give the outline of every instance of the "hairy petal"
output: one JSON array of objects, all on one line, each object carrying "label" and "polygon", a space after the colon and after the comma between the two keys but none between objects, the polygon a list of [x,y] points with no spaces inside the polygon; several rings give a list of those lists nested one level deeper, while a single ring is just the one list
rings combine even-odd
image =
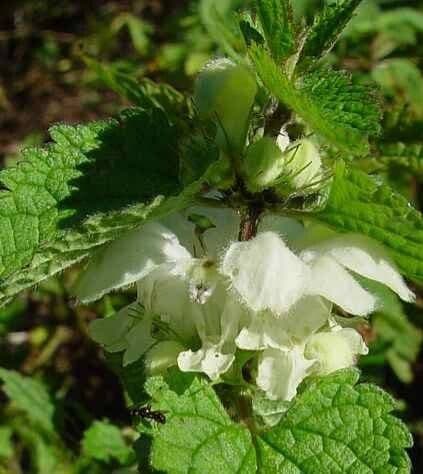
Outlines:
[{"label": "hairy petal", "polygon": [[267,349],[260,355],[258,364],[257,385],[265,392],[269,399],[274,400],[291,400],[296,396],[298,386],[305,377],[310,373],[315,361],[305,359],[304,355],[298,347],[294,347],[293,349],[286,351],[275,349]]},{"label": "hairy petal", "polygon": [[98,299],[108,292],[121,288],[141,279],[161,264],[191,259],[191,255],[179,242],[177,236],[158,223],[149,223],[129,232],[119,239],[113,242],[94,256],[81,276],[74,290],[77,297],[84,303]]},{"label": "hairy petal", "polygon": [[364,289],[360,285],[348,271],[334,259],[328,256],[322,256],[311,262],[312,275],[310,281],[307,292],[312,295],[320,295],[339,306],[344,310],[351,314],[364,316],[369,314],[375,310],[376,306],[376,298]]},{"label": "hairy petal", "polygon": [[225,373],[231,366],[235,358],[233,353],[226,354],[221,351],[221,344],[216,344],[211,341],[206,341],[199,350],[195,351],[188,350],[180,353],[177,360],[180,370],[186,372],[203,372],[212,380],[217,380],[221,374]]},{"label": "hairy petal", "polygon": [[309,277],[309,270],[306,264],[299,259],[286,245],[280,237],[274,232],[259,233],[252,241],[234,243],[230,246],[223,259],[220,271],[230,279],[232,287],[246,304],[250,308],[255,311],[269,310],[279,315],[287,312],[300,298],[303,294]]},{"label": "hairy petal", "polygon": [[329,255],[342,265],[352,271],[367,278],[377,281],[387,286],[401,297],[405,301],[410,302],[415,299],[414,293],[408,288],[393,262],[391,261],[383,247],[375,241],[365,236],[354,234],[347,234],[331,239],[325,241],[309,249],[304,252],[306,259],[312,259],[319,255]]}]

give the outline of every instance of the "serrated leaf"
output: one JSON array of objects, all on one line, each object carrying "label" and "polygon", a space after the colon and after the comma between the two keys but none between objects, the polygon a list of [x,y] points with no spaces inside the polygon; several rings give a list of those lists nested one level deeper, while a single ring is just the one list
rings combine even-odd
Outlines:
[{"label": "serrated leaf", "polygon": [[92,249],[115,238],[123,232],[134,227],[150,216],[158,216],[171,211],[175,208],[187,206],[200,188],[200,183],[194,184],[178,197],[179,187],[178,151],[175,127],[169,124],[163,111],[158,109],[131,109],[121,114],[117,119],[72,127],[61,125],[52,128],[51,133],[55,142],[45,149],[29,149],[24,152],[24,160],[16,167],[0,172],[0,178],[9,190],[0,192],[0,304],[6,302],[18,292],[86,257]]},{"label": "serrated leaf", "polygon": [[258,0],[256,3],[261,25],[266,39],[267,44],[274,58],[278,61],[293,52],[295,42],[292,19],[292,12],[289,0]]},{"label": "serrated leaf", "polygon": [[381,181],[374,178],[357,169],[347,168],[343,162],[339,162],[335,169],[335,173],[329,197],[325,209],[318,213],[314,217],[341,232],[357,232],[368,236],[384,244],[403,274],[414,280],[423,280],[423,217],[421,213],[412,207],[406,199]]},{"label": "serrated leaf", "polygon": [[170,389],[161,377],[149,379],[147,389],[155,402],[155,407],[164,411],[166,415],[166,424],[154,427],[151,457],[152,468],[172,474],[187,473],[214,473],[229,474],[240,473],[247,474],[256,472],[256,463],[255,454],[250,434],[246,428],[231,421],[220,402],[213,389],[206,382],[191,378],[191,382],[187,386],[176,391]]},{"label": "serrated leaf", "polygon": [[25,413],[28,418],[38,427],[42,429],[47,434],[55,436],[54,420],[55,412],[55,406],[45,386],[40,382],[32,378],[23,376],[16,372],[0,368],[0,378],[4,383],[2,389],[14,404]]},{"label": "serrated leaf", "polygon": [[115,460],[121,465],[125,465],[134,460],[134,452],[126,443],[119,428],[107,422],[101,421],[95,421],[84,434],[82,442],[82,452],[85,457],[108,463]]},{"label": "serrated leaf", "polygon": [[410,171],[414,175],[419,178],[423,178],[423,142],[408,142],[410,143],[402,142],[383,142],[377,145],[377,161],[388,167],[399,167]]},{"label": "serrated leaf", "polygon": [[83,57],[86,64],[96,75],[99,81],[125,99],[134,105],[146,109],[162,109],[166,114],[174,123],[176,116],[187,114],[189,107],[188,101],[185,96],[169,85],[161,83],[156,83],[146,78],[138,81],[134,76],[123,71],[118,68],[106,63],[101,63],[89,57]]},{"label": "serrated leaf", "polygon": [[301,54],[302,56],[307,58],[316,59],[324,55],[330,51],[336,42],[339,36],[352,17],[356,8],[361,2],[361,0],[336,0],[331,2],[326,2],[321,12],[317,15],[308,35]]},{"label": "serrated leaf", "polygon": [[347,74],[327,69],[319,69],[300,78],[295,82],[289,78],[263,48],[255,46],[250,48],[250,54],[258,74],[264,84],[271,94],[289,107],[305,121],[313,131],[321,135],[337,147],[354,153],[365,153],[368,148],[368,136],[379,132],[380,110],[374,95],[368,87],[359,84],[355,84]]},{"label": "serrated leaf", "polygon": [[371,474],[376,473],[409,474],[411,466],[405,449],[411,447],[412,443],[411,435],[405,425],[391,414],[395,407],[395,402],[389,395],[377,387],[369,384],[357,384],[360,373],[352,368],[310,382],[297,397],[281,422],[275,428],[256,438],[258,470],[261,474],[285,473],[294,474],[351,473]]}]

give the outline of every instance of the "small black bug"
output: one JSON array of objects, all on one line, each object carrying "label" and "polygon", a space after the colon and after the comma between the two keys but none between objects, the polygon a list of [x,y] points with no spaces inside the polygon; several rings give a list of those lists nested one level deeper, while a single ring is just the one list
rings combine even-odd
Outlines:
[{"label": "small black bug", "polygon": [[161,424],[165,424],[166,422],[166,417],[164,413],[160,411],[153,411],[151,407],[151,405],[146,405],[146,406],[135,408],[131,410],[131,414],[134,416],[138,416],[145,419],[154,421]]}]

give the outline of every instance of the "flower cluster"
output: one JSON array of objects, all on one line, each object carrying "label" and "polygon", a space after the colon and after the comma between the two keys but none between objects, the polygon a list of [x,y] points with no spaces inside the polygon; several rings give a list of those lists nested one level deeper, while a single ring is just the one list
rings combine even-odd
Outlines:
[{"label": "flower cluster", "polygon": [[[91,326],[91,336],[111,352],[123,351],[124,365],[143,357],[147,368],[154,373],[176,364],[182,371],[204,372],[213,381],[229,378],[239,354],[248,351],[250,372],[257,386],[271,400],[292,400],[302,380],[312,374],[326,374],[355,364],[358,355],[367,353],[367,347],[358,331],[346,323],[345,315],[367,316],[378,307],[377,298],[362,285],[366,278],[387,286],[407,302],[415,298],[381,247],[371,239],[353,234],[338,235],[325,228],[304,225],[293,219],[265,213],[260,220],[257,235],[249,241],[237,241],[241,218],[233,209],[193,208],[144,225],[128,233],[101,251],[90,263],[77,284],[76,292],[81,301],[88,302],[99,298],[108,292],[137,283],[138,301],[110,317],[94,321]],[[191,220],[187,218],[190,214],[203,215],[214,224],[200,236]]]}]

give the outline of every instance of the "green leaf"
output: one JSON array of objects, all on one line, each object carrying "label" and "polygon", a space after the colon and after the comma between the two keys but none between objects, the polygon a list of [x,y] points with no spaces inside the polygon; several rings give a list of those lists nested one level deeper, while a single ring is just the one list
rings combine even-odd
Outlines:
[{"label": "green leaf", "polygon": [[391,414],[395,407],[395,401],[386,393],[377,387],[369,384],[357,384],[360,373],[352,368],[310,382],[297,397],[281,422],[270,431],[263,434],[256,439],[258,470],[261,474],[285,473],[295,474],[350,473],[386,473],[409,474],[411,467],[405,449],[411,447],[412,443],[411,435],[405,425]]},{"label": "green leaf", "polygon": [[84,456],[107,463],[115,460],[121,465],[126,465],[134,460],[135,455],[132,449],[127,445],[119,428],[109,423],[102,421],[95,421],[84,434],[82,442],[82,452]]},{"label": "green leaf", "polygon": [[295,82],[289,78],[263,48],[255,46],[250,48],[250,54],[257,72],[267,89],[281,102],[293,109],[309,126],[311,130],[321,135],[337,147],[354,153],[365,153],[368,148],[368,136],[379,133],[380,110],[375,97],[369,87],[355,83],[347,74],[327,69],[318,69],[302,77]]},{"label": "green leaf", "polygon": [[[151,457],[152,468],[172,474],[181,473],[213,473],[229,474],[240,473],[247,474],[256,472],[256,465],[255,454],[249,431],[244,427],[231,421],[210,385],[198,379],[192,379],[185,386],[181,385],[173,390],[164,381],[162,377],[156,377],[149,380],[147,384],[147,390],[153,398],[156,408],[164,411],[167,419],[165,424],[153,428],[153,439]],[[178,379],[182,383],[183,376]]]},{"label": "green leaf", "polygon": [[403,142],[383,142],[377,145],[377,161],[388,167],[399,167],[410,171],[414,175],[419,178],[423,178],[423,142],[414,141],[409,143]]},{"label": "green leaf", "polygon": [[275,60],[278,61],[293,52],[295,41],[292,20],[292,12],[289,0],[257,0],[257,9],[263,31],[264,32],[267,44]]},{"label": "green leaf", "polygon": [[244,49],[244,44],[240,28],[237,20],[235,14],[236,9],[243,4],[243,0],[201,0],[199,3],[200,18],[209,34],[218,45],[231,57],[237,57],[239,52]]},{"label": "green leaf", "polygon": [[30,377],[25,377],[16,372],[0,368],[0,378],[4,383],[2,388],[6,394],[15,405],[26,414],[29,420],[33,422],[38,427],[42,429],[47,434],[55,436],[54,420],[55,412],[55,406],[48,392],[42,383]]},{"label": "green leaf", "polygon": [[188,102],[184,95],[180,93],[168,84],[156,83],[146,78],[138,81],[133,75],[126,72],[113,65],[99,62],[90,57],[84,56],[83,58],[88,67],[95,73],[99,81],[125,99],[134,105],[146,109],[162,109],[173,122],[181,115],[187,115],[189,108]]},{"label": "green leaf", "polygon": [[376,338],[376,343],[370,346],[372,358],[374,351],[378,352],[378,348],[381,347],[383,352],[384,357],[400,380],[405,383],[410,383],[413,379],[413,373],[411,365],[415,362],[419,354],[423,338],[422,331],[409,322],[406,315],[402,304],[396,294],[383,285],[367,279],[363,279],[365,288],[377,296],[379,303],[379,307],[376,313],[372,315],[372,330],[375,334]]},{"label": "green leaf", "polygon": [[194,184],[179,196],[177,133],[175,127],[169,124],[163,111],[159,109],[132,109],[123,113],[116,119],[73,127],[62,125],[51,128],[51,135],[55,142],[45,149],[29,149],[24,152],[24,160],[16,167],[0,172],[0,179],[9,190],[0,192],[0,303],[6,302],[18,292],[88,256],[91,250],[117,237],[122,233],[140,224],[148,217],[156,217],[181,207],[186,207],[201,187],[201,183]]},{"label": "green leaf", "polygon": [[122,353],[109,353],[105,352],[105,355],[107,363],[120,379],[127,396],[131,405],[137,405],[145,401],[147,397],[144,390],[145,376],[145,369],[144,358],[140,358],[135,362],[124,367],[123,364],[123,357]]},{"label": "green leaf", "polygon": [[380,63],[373,69],[371,74],[374,81],[378,83],[386,95],[395,101],[407,104],[412,112],[417,116],[423,118],[423,76],[418,66],[409,59],[396,58],[386,60]]},{"label": "green leaf", "polygon": [[12,437],[13,433],[12,429],[8,426],[0,426],[0,460],[8,459],[13,456],[14,449],[13,448]]},{"label": "green leaf", "polygon": [[72,454],[64,448],[59,440],[52,442],[51,437],[47,437],[31,426],[27,425],[19,420],[13,420],[12,424],[15,432],[22,442],[27,447],[32,467],[31,472],[39,474],[75,474],[75,470],[72,464]]},{"label": "green leaf", "polygon": [[315,218],[342,232],[357,232],[368,236],[384,244],[402,272],[408,277],[415,280],[423,280],[423,215],[413,208],[407,200],[381,181],[374,178],[357,169],[347,168],[343,162],[339,162],[335,169],[335,173],[329,197],[325,209],[314,215]]},{"label": "green leaf", "polygon": [[316,59],[324,55],[330,51],[336,42],[339,36],[352,17],[356,8],[361,2],[361,0],[335,0],[330,2],[326,2],[321,12],[317,15],[308,35],[302,51],[302,56],[307,58]]}]

